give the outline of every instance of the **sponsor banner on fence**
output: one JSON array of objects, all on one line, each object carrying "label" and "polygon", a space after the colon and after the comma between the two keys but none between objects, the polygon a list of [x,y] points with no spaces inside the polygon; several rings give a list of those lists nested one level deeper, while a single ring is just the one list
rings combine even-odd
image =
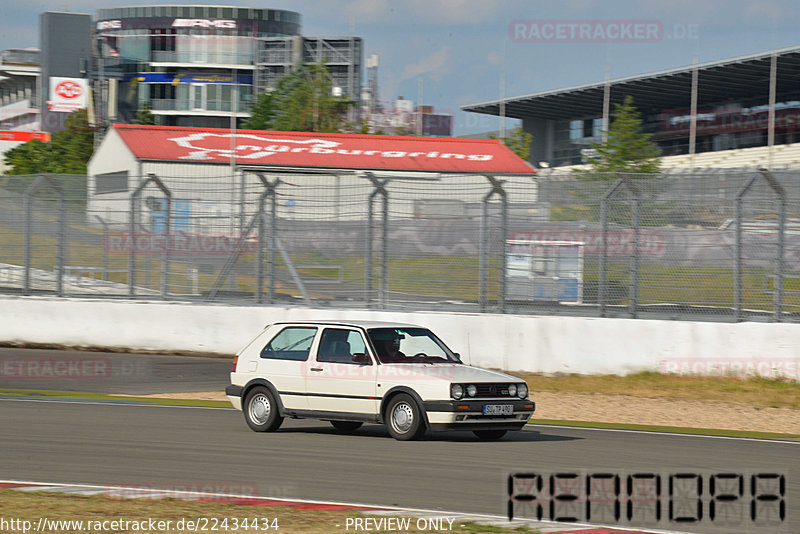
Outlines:
[{"label": "sponsor banner on fence", "polygon": [[[218,235],[192,234],[183,233],[169,234],[139,233],[131,235],[130,233],[106,234],[105,241],[105,248],[108,253],[115,254],[126,254],[132,251],[137,254],[152,255],[159,255],[167,253],[174,255],[228,255],[237,251],[240,244],[238,238]],[[258,243],[256,239],[248,239],[241,244],[243,252],[257,252]]]}]

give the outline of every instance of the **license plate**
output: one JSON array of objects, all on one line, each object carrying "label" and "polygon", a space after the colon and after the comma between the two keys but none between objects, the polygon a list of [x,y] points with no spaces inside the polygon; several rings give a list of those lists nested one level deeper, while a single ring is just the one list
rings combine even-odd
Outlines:
[{"label": "license plate", "polygon": [[483,414],[486,415],[513,415],[513,405],[507,405],[487,404],[489,405],[484,405]]}]

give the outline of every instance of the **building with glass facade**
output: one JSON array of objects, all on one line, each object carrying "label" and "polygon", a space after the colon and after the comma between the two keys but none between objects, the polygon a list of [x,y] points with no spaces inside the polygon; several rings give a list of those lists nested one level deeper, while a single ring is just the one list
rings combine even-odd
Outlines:
[{"label": "building with glass facade", "polygon": [[228,127],[233,123],[248,117],[254,94],[258,92],[254,82],[257,78],[258,59],[264,38],[299,36],[301,28],[301,17],[299,13],[284,10],[214,6],[176,6],[164,5],[101,9],[96,13],[95,28],[99,55],[95,72],[103,101],[111,104],[100,110],[105,121],[133,122],[141,110],[149,109],[157,124],[177,126]]}]

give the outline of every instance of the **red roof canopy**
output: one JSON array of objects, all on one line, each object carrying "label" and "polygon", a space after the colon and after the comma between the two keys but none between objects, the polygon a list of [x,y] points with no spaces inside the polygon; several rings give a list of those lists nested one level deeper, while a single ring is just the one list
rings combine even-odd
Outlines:
[{"label": "red roof canopy", "polygon": [[449,172],[455,173],[524,174],[536,173],[532,167],[497,140],[418,137],[249,130],[173,127],[117,124],[114,128],[137,159],[182,162],[201,162],[230,164],[233,150],[236,163],[240,165],[260,165],[317,168]]}]

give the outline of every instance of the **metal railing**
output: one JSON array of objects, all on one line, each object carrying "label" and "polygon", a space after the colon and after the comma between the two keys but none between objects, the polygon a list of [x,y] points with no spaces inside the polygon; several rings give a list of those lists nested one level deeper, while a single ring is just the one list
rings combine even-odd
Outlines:
[{"label": "metal railing", "polygon": [[130,176],[128,190],[94,195],[91,176],[5,176],[0,179],[0,293],[264,303],[407,310],[439,310],[727,321],[800,321],[800,173],[768,171],[685,175],[586,175],[565,179],[483,176],[400,177],[396,175],[279,173],[238,168],[233,176]]}]

